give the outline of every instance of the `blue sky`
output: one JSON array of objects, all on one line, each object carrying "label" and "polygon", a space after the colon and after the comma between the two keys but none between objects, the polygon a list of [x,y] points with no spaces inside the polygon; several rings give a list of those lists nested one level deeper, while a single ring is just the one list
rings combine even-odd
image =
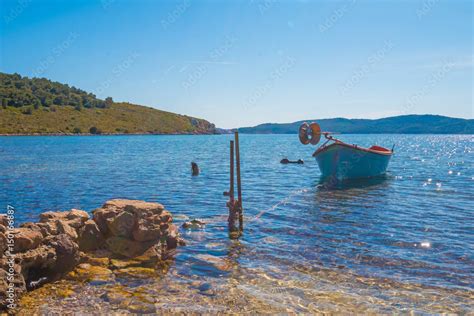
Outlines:
[{"label": "blue sky", "polygon": [[337,117],[360,118],[375,118],[401,114],[426,113],[468,118],[473,118],[473,2],[460,0],[378,1],[303,1],[250,0],[206,1],[189,0],[167,1],[135,0],[60,1],[34,0],[1,0],[0,22],[0,71],[30,76],[38,76],[73,85],[96,94],[100,97],[112,96],[114,100],[146,105],[169,111],[205,118],[224,128],[254,125],[265,122],[289,122],[304,119]]}]

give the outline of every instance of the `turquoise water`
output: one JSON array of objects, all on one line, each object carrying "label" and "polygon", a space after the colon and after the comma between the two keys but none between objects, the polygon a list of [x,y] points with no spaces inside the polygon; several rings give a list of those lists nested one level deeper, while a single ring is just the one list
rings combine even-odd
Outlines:
[{"label": "turquoise water", "polygon": [[[18,222],[36,221],[39,212],[77,208],[90,211],[112,198],[126,198],[160,202],[173,213],[178,224],[189,218],[200,218],[209,223],[203,231],[181,232],[189,244],[178,251],[172,270],[159,284],[178,281],[189,285],[189,291],[182,291],[183,306],[168,301],[167,309],[189,311],[191,301],[196,311],[219,311],[237,296],[245,295],[251,311],[271,305],[277,311],[360,311],[391,312],[397,310],[466,312],[473,306],[474,286],[474,136],[402,135],[342,135],[340,139],[363,146],[376,144],[390,148],[395,144],[395,154],[390,163],[387,177],[335,186],[320,182],[318,166],[311,156],[315,148],[301,145],[295,135],[241,135],[241,145],[245,223],[245,236],[238,242],[228,240],[224,191],[228,190],[229,135],[214,136],[111,136],[77,137],[0,137],[0,208],[10,204],[16,208]],[[283,165],[278,162],[285,157],[305,160],[305,165]],[[191,177],[190,161],[197,161],[202,171],[198,177]],[[140,284],[154,295],[155,284]],[[206,285],[194,289],[195,280]]]}]

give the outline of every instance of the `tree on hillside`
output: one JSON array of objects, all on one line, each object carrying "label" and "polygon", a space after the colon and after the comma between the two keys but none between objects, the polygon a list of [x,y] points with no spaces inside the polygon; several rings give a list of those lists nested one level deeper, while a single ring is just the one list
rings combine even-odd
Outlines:
[{"label": "tree on hillside", "polygon": [[90,134],[100,134],[102,133],[101,130],[94,126],[90,128],[90,131],[89,129]]},{"label": "tree on hillside", "polygon": [[38,109],[37,101],[41,105],[47,107],[52,105],[61,106],[70,106],[75,108],[79,105],[88,108],[104,108],[109,107],[113,104],[113,100],[109,97],[106,101],[99,99],[93,94],[69,85],[51,81],[44,78],[34,78],[22,77],[18,74],[8,74],[0,72],[0,100],[6,99],[6,106],[20,107],[27,106],[32,106]]},{"label": "tree on hillside", "polygon": [[107,97],[105,100],[105,106],[106,108],[110,108],[111,107],[113,103],[113,99],[111,97]]}]

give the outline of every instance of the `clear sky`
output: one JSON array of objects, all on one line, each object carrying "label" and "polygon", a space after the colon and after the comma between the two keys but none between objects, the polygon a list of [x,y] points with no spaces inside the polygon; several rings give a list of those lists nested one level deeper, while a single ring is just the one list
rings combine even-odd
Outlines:
[{"label": "clear sky", "polygon": [[267,122],[290,122],[302,119],[337,117],[360,118],[375,118],[401,114],[426,113],[468,118],[473,118],[473,1],[455,0],[365,1],[361,0],[337,1],[216,0],[212,1],[184,0],[173,1],[129,0],[63,0],[1,0],[0,29],[1,40],[0,71],[42,77],[76,86],[104,98],[111,95],[115,101],[126,101],[207,119],[224,128],[247,126]]}]

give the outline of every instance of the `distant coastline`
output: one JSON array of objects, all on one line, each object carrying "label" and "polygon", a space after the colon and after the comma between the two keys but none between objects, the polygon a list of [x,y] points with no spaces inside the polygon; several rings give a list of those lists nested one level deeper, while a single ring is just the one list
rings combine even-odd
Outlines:
[{"label": "distant coastline", "polygon": [[0,137],[27,136],[93,136],[91,137],[98,136],[156,136],[180,136],[193,135],[197,136],[210,135],[220,135],[220,133],[103,133],[99,134],[83,133],[11,133],[9,134],[0,134]]},{"label": "distant coastline", "polygon": [[294,134],[298,133],[299,126],[304,122],[311,122],[315,121],[319,123],[324,131],[337,132],[343,134],[468,134],[466,135],[474,134],[474,120],[448,117],[444,116],[443,115],[407,115],[383,118],[379,119],[349,119],[343,118],[321,119],[311,119],[289,123],[266,123],[251,127],[245,127],[237,129],[242,133],[253,134]]}]

